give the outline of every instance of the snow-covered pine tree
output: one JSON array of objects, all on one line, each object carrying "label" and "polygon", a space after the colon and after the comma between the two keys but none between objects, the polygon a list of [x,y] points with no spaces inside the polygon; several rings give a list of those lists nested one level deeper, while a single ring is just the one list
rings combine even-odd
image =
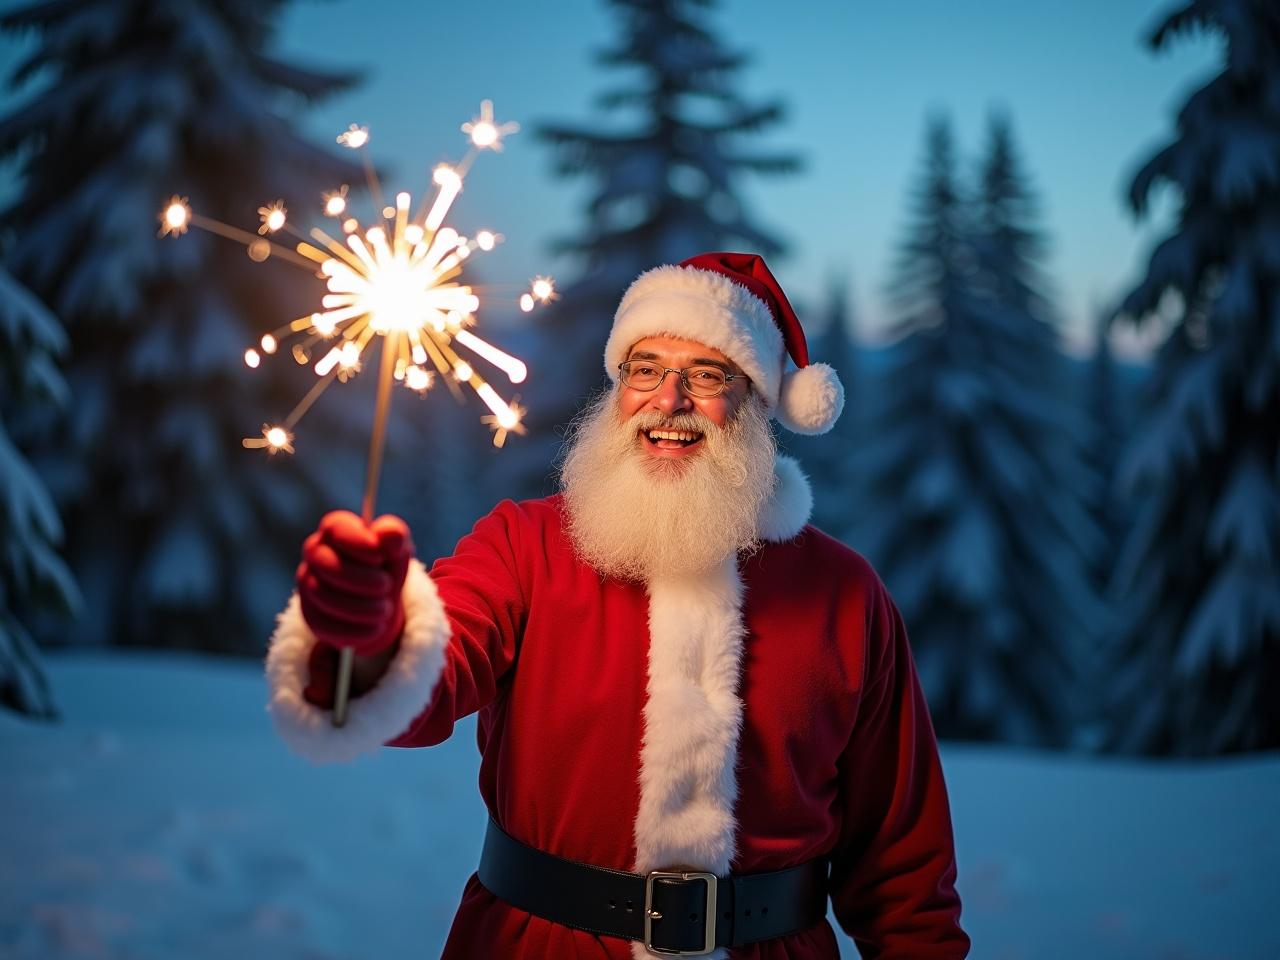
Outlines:
[{"label": "snow-covered pine tree", "polygon": [[69,560],[85,594],[84,617],[64,639],[257,651],[288,588],[300,538],[335,497],[316,489],[331,457],[315,455],[308,471],[285,455],[269,459],[241,449],[240,439],[288,411],[307,385],[293,363],[250,375],[240,357],[261,334],[313,309],[315,281],[289,266],[251,263],[241,246],[197,231],[177,241],[157,237],[157,213],[171,194],[188,195],[197,212],[252,228],[258,206],[282,197],[297,214],[319,208],[321,191],[360,176],[358,168],[306,143],[292,132],[287,112],[347,85],[350,78],[303,69],[274,59],[266,51],[282,0],[192,0],[184,3],[61,0],[28,4],[4,13],[0,25],[35,33],[33,51],[11,76],[31,89],[0,121],[0,155],[20,162],[22,191],[0,220],[16,239],[7,258],[10,270],[60,317],[71,340],[67,375],[72,394],[67,417],[43,431],[50,441],[31,455],[63,510]]},{"label": "snow-covered pine tree", "polygon": [[1081,385],[1090,428],[1090,441],[1087,448],[1087,458],[1097,478],[1093,491],[1091,511],[1105,547],[1097,553],[1093,566],[1092,579],[1099,594],[1107,592],[1125,522],[1116,487],[1116,478],[1122,450],[1130,425],[1129,394],[1121,380],[1121,373],[1111,346],[1111,311],[1101,311],[1095,319],[1095,350],[1081,374]]},{"label": "snow-covered pine tree", "polygon": [[29,628],[32,618],[66,618],[77,606],[80,597],[69,571],[58,552],[63,530],[52,498],[6,428],[34,406],[64,406],[68,392],[56,360],[66,350],[66,337],[55,317],[5,271],[0,268],[0,491],[0,608],[0,706],[43,719],[57,715]]},{"label": "snow-covered pine tree", "polygon": [[1080,561],[1092,523],[1072,486],[1081,482],[1082,467],[1061,435],[1074,427],[1064,415],[1059,362],[1039,265],[1044,241],[1034,222],[1034,203],[1004,123],[994,122],[976,196],[967,198],[957,184],[952,136],[946,119],[935,118],[928,127],[925,172],[890,291],[900,318],[895,329],[900,336],[879,375],[879,401],[859,457],[870,486],[869,520],[861,537],[903,610],[936,724],[942,736],[1047,744],[1068,742],[1072,717],[1065,699],[1073,678],[1071,649],[1096,606]]},{"label": "snow-covered pine tree", "polygon": [[[976,307],[971,280],[973,252],[957,180],[955,148],[949,119],[934,115],[927,125],[923,174],[912,193],[909,222],[887,291],[898,317],[893,330],[896,341],[877,362],[876,386],[867,402],[870,428],[860,454],[868,507],[852,540],[872,558],[902,611],[938,732],[944,736],[998,736],[1016,704],[1004,704],[1004,684],[991,668],[988,634],[993,626],[1004,627],[996,643],[1012,646],[1011,625],[988,614],[998,602],[995,523],[984,503],[969,493],[960,430],[969,423],[978,385],[968,370],[978,358],[962,354],[972,338],[964,336]],[[1039,728],[1047,711],[1034,701],[1029,708]]]},{"label": "snow-covered pine tree", "polygon": [[1098,531],[1099,545],[1087,567],[1094,592],[1103,602],[1091,633],[1094,639],[1093,655],[1082,660],[1092,680],[1079,695],[1081,721],[1077,744],[1093,749],[1106,746],[1111,689],[1116,672],[1117,641],[1116,632],[1118,599],[1111,596],[1115,559],[1128,524],[1116,485],[1120,457],[1130,424],[1132,389],[1125,382],[1111,345],[1113,308],[1095,311],[1093,354],[1074,369],[1075,390],[1081,398],[1080,407],[1087,416],[1089,440],[1084,455],[1093,476],[1087,498],[1091,516]]},{"label": "snow-covered pine tree", "polygon": [[[626,286],[646,269],[709,250],[743,249],[774,257],[782,252],[782,243],[754,221],[739,192],[743,174],[780,174],[798,169],[799,159],[792,154],[753,151],[746,140],[782,119],[779,103],[750,104],[737,93],[746,56],[725,49],[702,16],[710,0],[611,0],[622,22],[622,37],[598,56],[602,65],[627,71],[627,82],[600,95],[599,107],[619,124],[614,131],[597,121],[589,125],[544,124],[538,134],[555,147],[557,174],[588,177],[594,184],[583,232],[558,244],[559,251],[573,254],[580,274],[538,324],[554,353],[555,377],[541,380],[530,404],[530,439],[553,436],[605,381],[600,361],[614,312]],[[528,492],[549,492],[548,444],[533,442],[521,446],[533,487]]]},{"label": "snow-covered pine tree", "polygon": [[1172,329],[1156,355],[1141,424],[1126,455],[1121,481],[1137,514],[1115,571],[1118,593],[1124,598],[1126,661],[1115,692],[1116,744],[1122,748],[1158,753],[1203,754],[1280,747],[1280,375],[1280,44],[1280,7],[1263,0],[1197,0],[1168,15],[1152,34],[1151,47],[1161,49],[1186,32],[1200,29],[1224,40],[1223,70],[1188,98],[1177,117],[1177,137],[1141,167],[1130,187],[1130,203],[1142,217],[1157,186],[1172,186],[1179,202],[1177,227],[1153,251],[1145,276],[1122,303],[1122,315],[1139,325],[1172,321]]},{"label": "snow-covered pine tree", "polygon": [[814,494],[814,522],[829,533],[843,537],[855,524],[862,504],[856,486],[858,467],[857,437],[861,425],[861,395],[863,387],[850,307],[850,285],[847,275],[830,279],[822,312],[823,320],[815,335],[808,337],[810,359],[827,363],[837,371],[846,392],[845,410],[829,433],[815,437],[785,434],[779,439],[788,451],[799,457],[810,479]]},{"label": "snow-covered pine tree", "polygon": [[992,112],[976,204],[976,229],[983,338],[988,345],[981,365],[990,396],[976,462],[1002,518],[1008,600],[1024,630],[1021,654],[1041,662],[1025,676],[1045,693],[1062,698],[1057,713],[1067,739],[1086,715],[1082,710],[1091,681],[1103,609],[1090,573],[1105,544],[1091,511],[1099,475],[1088,461],[1089,425],[1063,350],[1044,265],[1049,243],[1040,225],[1039,204],[1015,145],[1010,122],[1003,112]]}]

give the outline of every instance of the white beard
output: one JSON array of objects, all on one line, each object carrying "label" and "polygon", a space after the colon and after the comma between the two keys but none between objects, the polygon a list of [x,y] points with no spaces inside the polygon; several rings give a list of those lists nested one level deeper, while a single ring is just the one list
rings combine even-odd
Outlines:
[{"label": "white beard", "polygon": [[[665,416],[658,411],[644,411],[620,421],[616,391],[610,389],[588,405],[570,428],[561,476],[569,518],[569,533],[580,556],[605,576],[646,582],[657,575],[698,573],[716,567],[731,555],[759,547],[758,518],[775,487],[776,444],[763,405],[755,395],[748,395],[726,427],[720,428],[698,412]],[[703,433],[699,453],[687,459],[666,460],[645,455],[639,431],[659,427]]]}]

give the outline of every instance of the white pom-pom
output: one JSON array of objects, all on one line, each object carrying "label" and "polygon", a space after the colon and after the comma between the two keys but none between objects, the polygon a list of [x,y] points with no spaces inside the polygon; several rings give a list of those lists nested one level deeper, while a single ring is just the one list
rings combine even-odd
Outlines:
[{"label": "white pom-pom", "polygon": [[799,434],[816,435],[829,431],[841,413],[844,403],[844,390],[835,370],[826,363],[812,363],[805,367],[785,374],[782,380],[779,399],[775,416],[782,425]]}]

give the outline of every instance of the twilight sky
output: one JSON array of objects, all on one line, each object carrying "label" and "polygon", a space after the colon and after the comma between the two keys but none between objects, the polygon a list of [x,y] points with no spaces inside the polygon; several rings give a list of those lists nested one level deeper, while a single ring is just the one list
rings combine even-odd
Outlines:
[{"label": "twilight sky", "polygon": [[[1143,44],[1150,27],[1170,4],[1151,0],[898,0],[894,3],[727,0],[712,9],[707,22],[729,46],[753,57],[739,78],[750,99],[781,97],[788,117],[753,144],[801,151],[807,162],[801,175],[745,181],[743,191],[763,223],[790,243],[790,256],[772,265],[794,301],[817,304],[829,277],[848,274],[859,331],[873,333],[887,322],[882,293],[893,249],[901,237],[909,188],[919,171],[925,121],[931,111],[948,111],[966,161],[983,147],[988,109],[1005,108],[1039,196],[1053,248],[1049,264],[1070,341],[1087,341],[1094,306],[1120,294],[1145,262],[1154,228],[1136,225],[1121,201],[1132,170],[1172,134],[1174,111],[1189,88],[1209,76],[1220,53],[1217,41],[1202,37],[1179,42],[1171,54],[1152,55]],[[548,253],[551,238],[579,230],[587,184],[553,179],[550,149],[530,135],[538,121],[591,122],[601,119],[593,98],[623,75],[596,67],[592,55],[615,35],[617,18],[603,0],[430,4],[415,0],[302,0],[291,5],[278,28],[278,49],[297,63],[364,71],[363,84],[300,117],[302,128],[323,143],[355,121],[371,127],[373,155],[393,188],[422,193],[430,166],[465,152],[459,124],[475,115],[481,98],[492,98],[498,118],[524,124],[501,155],[485,154],[474,169],[449,221],[464,232],[493,226],[507,242],[482,262],[486,282],[524,281],[540,271],[568,275],[571,268]],[[13,37],[0,40],[0,63],[6,74],[19,48]]]}]

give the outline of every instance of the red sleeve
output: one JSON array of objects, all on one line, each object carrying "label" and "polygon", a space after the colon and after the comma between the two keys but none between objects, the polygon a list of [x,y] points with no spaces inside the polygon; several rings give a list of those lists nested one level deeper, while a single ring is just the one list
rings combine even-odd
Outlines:
[{"label": "red sleeve", "polygon": [[495,698],[502,682],[514,662],[522,635],[526,608],[519,561],[522,525],[527,523],[518,505],[506,500],[478,522],[470,534],[460,540],[453,554],[436,562],[430,572],[447,615],[451,634],[446,648],[444,668],[427,706],[401,735],[388,742],[389,746],[415,747],[438,744],[449,737],[457,720],[479,710]]},{"label": "red sleeve", "polygon": [[955,890],[956,864],[948,799],[929,712],[915,670],[901,617],[882,584],[877,583],[868,617],[865,678],[858,718],[840,762],[842,825],[831,873],[831,897],[838,924],[854,939],[865,960],[950,960],[967,956],[970,941],[959,926],[960,902]]}]

